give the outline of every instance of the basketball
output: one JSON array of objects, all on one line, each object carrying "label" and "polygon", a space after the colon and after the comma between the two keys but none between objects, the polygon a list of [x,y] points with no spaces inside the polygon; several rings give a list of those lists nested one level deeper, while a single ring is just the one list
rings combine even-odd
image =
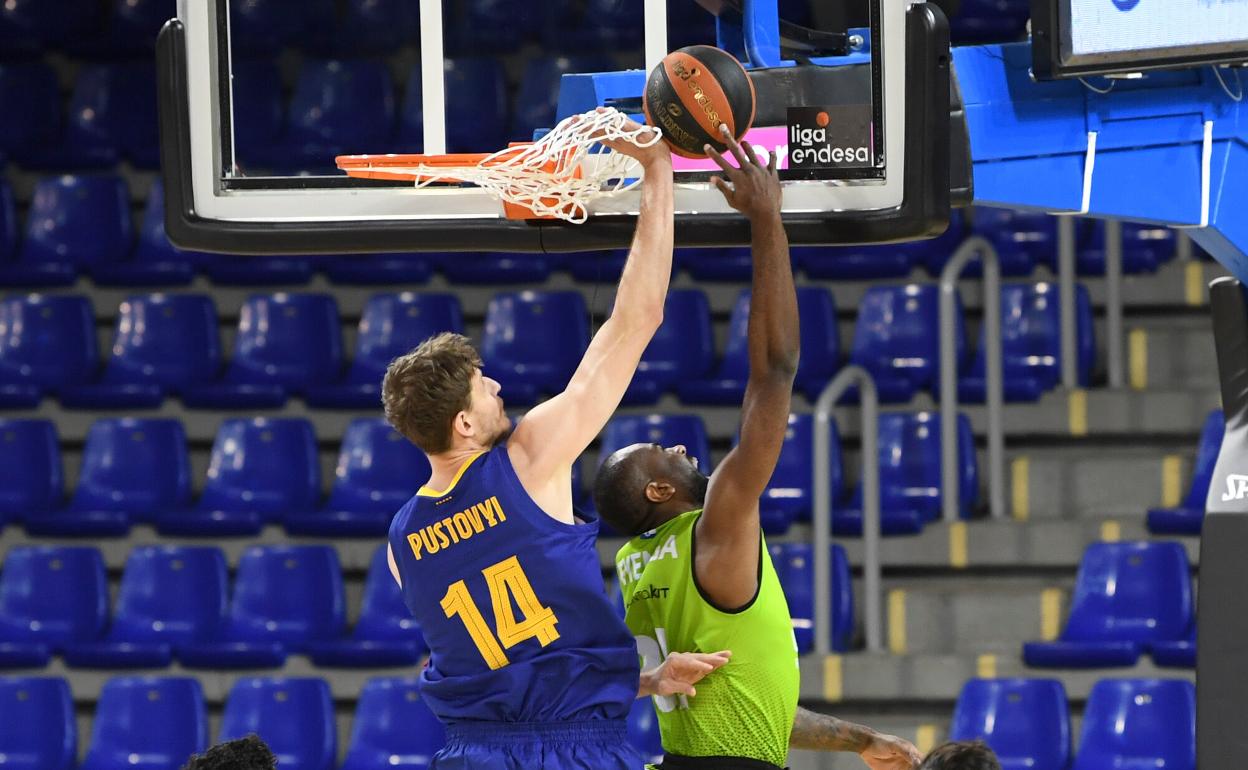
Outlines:
[{"label": "basketball", "polygon": [[643,98],[643,106],[648,124],[661,128],[664,137],[674,153],[687,158],[705,158],[703,148],[707,144],[722,152],[727,149],[719,132],[721,124],[726,125],[735,138],[740,139],[752,125],[755,112],[755,92],[753,84],[739,61],[721,49],[706,45],[696,45],[682,48],[667,55],[649,75]]}]

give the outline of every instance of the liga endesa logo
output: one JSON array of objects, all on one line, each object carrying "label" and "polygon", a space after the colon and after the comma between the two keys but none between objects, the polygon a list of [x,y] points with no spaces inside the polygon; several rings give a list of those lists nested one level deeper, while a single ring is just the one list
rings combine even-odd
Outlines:
[{"label": "liga endesa logo", "polygon": [[1119,10],[1125,12],[1132,10],[1137,6],[1140,0],[1111,0],[1114,6]]}]

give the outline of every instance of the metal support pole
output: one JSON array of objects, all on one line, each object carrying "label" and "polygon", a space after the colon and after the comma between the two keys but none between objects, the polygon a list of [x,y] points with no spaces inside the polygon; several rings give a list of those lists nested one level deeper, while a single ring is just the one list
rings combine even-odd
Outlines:
[{"label": "metal support pole", "polygon": [[422,105],[423,115],[423,152],[427,154],[444,154],[446,150],[445,92],[445,70],[443,50],[442,0],[420,0]]},{"label": "metal support pole", "polygon": [[1069,216],[1059,216],[1058,221],[1058,256],[1059,278],[1061,365],[1062,385],[1067,388],[1078,388],[1078,377],[1075,320],[1076,315],[1075,300],[1075,221]]},{"label": "metal support pole", "polygon": [[1188,234],[1182,230],[1176,230],[1176,257],[1178,261],[1185,263],[1191,261],[1194,257],[1192,240]]},{"label": "metal support pole", "polygon": [[986,239],[975,235],[963,242],[942,270],[940,304],[940,412],[941,434],[942,513],[946,521],[956,521],[960,516],[960,496],[958,452],[958,401],[956,336],[957,282],[967,265],[978,257],[983,265],[985,373],[987,416],[989,508],[993,517],[1005,517],[1003,413],[1003,389],[999,259],[994,246]]},{"label": "metal support pole", "polygon": [[1105,224],[1105,254],[1107,357],[1107,370],[1109,387],[1120,388],[1125,386],[1124,344],[1122,290],[1122,224],[1116,220],[1107,220]]},{"label": "metal support pole", "polygon": [[644,48],[646,72],[651,72],[661,61],[668,52],[667,18],[666,14],[667,6],[666,0],[644,0],[643,16],[644,30]]},{"label": "metal support pole", "polygon": [[827,473],[830,454],[830,426],[832,408],[850,386],[857,385],[860,393],[863,503],[864,587],[865,610],[864,621],[867,651],[883,652],[882,591],[880,549],[880,507],[878,433],[878,398],[873,380],[866,370],[857,366],[847,366],[826,386],[816,403],[814,421],[815,430],[813,460],[814,500],[813,550],[814,572],[814,641],[816,654],[826,655],[831,653],[831,518],[832,514],[831,481]]}]

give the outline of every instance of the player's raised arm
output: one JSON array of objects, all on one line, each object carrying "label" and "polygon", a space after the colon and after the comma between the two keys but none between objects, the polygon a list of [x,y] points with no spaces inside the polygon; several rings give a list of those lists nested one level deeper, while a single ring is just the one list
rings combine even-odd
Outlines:
[{"label": "player's raised arm", "polygon": [[664,141],[643,149],[626,142],[608,143],[612,149],[637,158],[644,170],[639,217],[631,249],[624,268],[611,315],[598,331],[564,392],[531,410],[517,427],[508,444],[513,463],[527,488],[532,480],[539,484],[571,464],[598,434],[617,407],[631,381],[642,354],[661,323],[671,271],[673,242],[673,173],[670,151]]},{"label": "player's raised arm", "polygon": [[752,235],[753,272],[747,343],[750,369],[743,404],[740,442],[712,474],[707,492],[704,511],[697,525],[696,573],[701,589],[721,608],[738,608],[750,602],[758,590],[758,567],[761,546],[758,501],[773,472],[787,428],[792,387],[799,359],[799,321],[787,239],[780,216],[781,190],[774,152],[764,166],[748,143],[743,148],[725,132],[725,139],[739,166],[733,169],[718,153],[710,152],[727,177],[713,179],[732,207],[749,217]]}]

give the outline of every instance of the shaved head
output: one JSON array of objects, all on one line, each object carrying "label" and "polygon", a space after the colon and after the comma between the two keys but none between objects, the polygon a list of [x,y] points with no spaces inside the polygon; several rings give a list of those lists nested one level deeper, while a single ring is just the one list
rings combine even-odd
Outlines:
[{"label": "shaved head", "polygon": [[687,455],[683,446],[664,448],[656,444],[635,444],[616,451],[602,464],[595,480],[593,498],[600,516],[615,530],[629,536],[640,534],[656,527],[673,514],[672,507],[690,510],[702,506],[709,480],[699,469],[697,460]]}]

